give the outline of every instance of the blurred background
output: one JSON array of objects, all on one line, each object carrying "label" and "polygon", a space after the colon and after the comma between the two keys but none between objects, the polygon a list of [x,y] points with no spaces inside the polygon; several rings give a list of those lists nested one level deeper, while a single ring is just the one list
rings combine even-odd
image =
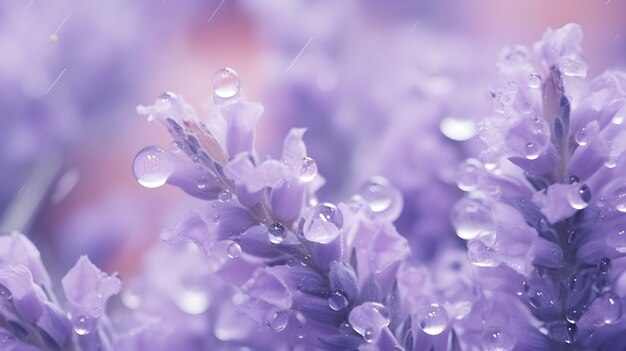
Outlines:
[{"label": "blurred background", "polygon": [[417,259],[426,261],[440,245],[458,245],[447,223],[429,223],[435,212],[446,213],[460,193],[452,178],[460,160],[475,153],[477,142],[473,139],[475,122],[490,111],[489,91],[502,47],[518,43],[531,46],[548,27],[556,28],[573,21],[581,24],[584,32],[583,48],[593,76],[607,68],[626,65],[626,2],[620,0],[490,1],[391,1],[183,0],[1,0],[0,5],[0,231],[22,230],[40,246],[43,257],[55,276],[67,270],[81,254],[88,254],[97,265],[128,277],[137,271],[146,252],[159,242],[160,230],[198,203],[173,188],[145,189],[134,179],[131,168],[134,155],[145,146],[154,144],[167,148],[171,140],[163,127],[135,114],[137,104],[151,104],[164,90],[181,94],[201,112],[203,103],[212,97],[211,75],[223,66],[237,70],[247,98],[263,103],[266,109],[257,129],[257,147],[263,153],[276,155],[288,130],[293,127],[309,128],[305,140],[327,182],[319,196],[330,201],[348,200],[369,177],[381,173],[403,192],[405,208],[397,224],[400,232],[409,238]]}]

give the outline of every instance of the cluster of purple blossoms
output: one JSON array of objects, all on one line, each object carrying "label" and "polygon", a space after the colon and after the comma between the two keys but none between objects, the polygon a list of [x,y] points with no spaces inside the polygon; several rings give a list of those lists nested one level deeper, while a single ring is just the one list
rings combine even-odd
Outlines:
[{"label": "cluster of purple blossoms", "polygon": [[61,304],[55,296],[51,280],[41,260],[39,250],[22,234],[15,232],[0,236],[0,350],[13,351],[33,351],[66,350],[75,351],[118,350],[115,346],[118,336],[115,332],[105,312],[107,301],[121,290],[121,280],[116,275],[110,276],[102,272],[85,257],[81,257],[72,269],[61,280],[66,302]]}]

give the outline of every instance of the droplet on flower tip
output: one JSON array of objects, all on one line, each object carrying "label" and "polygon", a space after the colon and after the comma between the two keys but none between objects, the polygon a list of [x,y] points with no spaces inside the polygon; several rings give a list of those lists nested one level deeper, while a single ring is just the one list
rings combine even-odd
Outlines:
[{"label": "droplet on flower tip", "polygon": [[484,332],[482,339],[482,346],[484,351],[506,351],[513,350],[515,344],[515,340],[512,336],[505,332],[497,328],[489,328]]},{"label": "droplet on flower tip", "polygon": [[525,157],[529,160],[534,160],[538,158],[540,156],[541,152],[540,148],[534,143],[530,142],[531,143],[527,143],[524,149]]},{"label": "droplet on flower tip", "polygon": [[233,259],[239,257],[241,254],[242,250],[239,244],[235,242],[232,242],[232,243],[228,245],[226,249],[227,255],[230,259]]},{"label": "droplet on flower tip", "polygon": [[232,200],[232,193],[227,189],[223,189],[218,195],[218,200],[222,203],[226,203]]},{"label": "droplet on flower tip", "polygon": [[463,239],[468,240],[475,238],[480,233],[492,230],[494,226],[491,210],[484,204],[476,200],[466,198],[459,201],[452,210],[451,215],[451,221],[456,230],[458,236]]},{"label": "droplet on flower tip", "polygon": [[541,85],[541,78],[539,74],[537,73],[531,73],[528,78],[528,86],[532,88],[539,88]]},{"label": "droplet on flower tip", "polygon": [[236,96],[240,93],[240,82],[239,78],[237,74],[233,69],[229,68],[224,68],[217,71],[213,76],[212,82],[214,95],[222,99],[228,99],[232,98]]},{"label": "droplet on flower tip", "polygon": [[471,192],[477,190],[479,186],[481,171],[484,167],[480,161],[475,159],[469,158],[462,164],[459,167],[456,174],[457,184],[458,188],[466,192]]},{"label": "droplet on flower tip", "polygon": [[91,322],[90,318],[84,315],[78,315],[72,320],[74,330],[77,334],[82,336],[85,335],[89,334],[91,331]]},{"label": "droplet on flower tip", "polygon": [[426,334],[433,335],[438,335],[442,333],[448,326],[449,322],[449,317],[447,311],[441,306],[435,303],[429,305],[422,308],[418,314],[419,325]]},{"label": "droplet on flower tip", "polygon": [[279,244],[283,242],[286,237],[287,233],[287,231],[284,225],[280,223],[276,222],[269,226],[267,230],[268,234],[269,241],[274,244]]},{"label": "droplet on flower tip", "polygon": [[299,180],[304,183],[308,183],[314,180],[318,173],[318,168],[316,163],[314,159],[310,157],[304,157],[301,161],[299,166],[297,170],[297,175]]},{"label": "droplet on flower tip", "polygon": [[287,311],[276,308],[272,308],[267,313],[265,321],[268,328],[273,331],[278,332],[284,330],[288,323],[289,315]]},{"label": "droplet on flower tip", "polygon": [[163,150],[154,146],[150,146],[141,150],[135,157],[133,164],[133,173],[139,184],[147,188],[156,188],[164,185],[167,181],[173,170],[172,164],[168,154]]},{"label": "droplet on flower tip", "polygon": [[343,216],[340,210],[334,205],[330,203],[321,203],[309,209],[305,214],[305,220],[303,228],[303,233],[305,238],[310,241],[325,244],[329,243],[339,236],[343,223]]},{"label": "droplet on flower tip", "polygon": [[341,310],[347,307],[348,305],[348,300],[346,296],[344,295],[342,291],[336,291],[332,293],[331,293],[328,299],[329,307],[334,310],[337,311]]}]

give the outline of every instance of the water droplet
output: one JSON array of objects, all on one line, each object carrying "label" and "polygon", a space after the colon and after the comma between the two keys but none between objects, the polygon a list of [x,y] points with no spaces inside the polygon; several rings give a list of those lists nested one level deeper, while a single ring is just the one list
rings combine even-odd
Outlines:
[{"label": "water droplet", "polygon": [[371,328],[366,328],[363,334],[363,337],[366,342],[369,343],[373,342],[373,341],[375,338],[375,334],[373,329]]},{"label": "water droplet", "polygon": [[479,234],[486,231],[491,231],[494,226],[491,210],[484,204],[476,200],[464,198],[455,205],[451,213],[451,221],[456,230],[458,236],[463,239],[468,240],[475,238]]},{"label": "water droplet", "polygon": [[165,184],[172,172],[172,165],[168,154],[163,150],[157,147],[150,146],[141,150],[136,156],[133,162],[133,172],[135,177],[141,185],[147,188],[156,188]]},{"label": "water droplet", "polygon": [[498,266],[499,262],[493,258],[494,251],[483,243],[481,240],[475,239],[468,242],[468,255],[471,262],[475,265],[481,267],[494,267]]},{"label": "water droplet", "polygon": [[366,302],[352,309],[349,315],[349,321],[353,329],[362,336],[366,337],[367,331],[371,331],[373,337],[378,334],[381,329],[389,325],[390,321],[390,313],[387,307],[379,303],[373,302]]},{"label": "water droplet", "polygon": [[626,187],[620,187],[614,192],[615,198],[615,207],[619,212],[626,213]]},{"label": "water droplet", "polygon": [[584,146],[588,144],[589,140],[589,134],[586,129],[587,128],[581,128],[575,135],[575,140],[580,146]]},{"label": "water droplet", "polygon": [[297,175],[299,180],[304,183],[308,183],[314,180],[317,175],[318,171],[318,167],[314,159],[310,157],[304,157],[301,161],[297,170]]},{"label": "water droplet", "polygon": [[537,73],[531,73],[528,78],[528,86],[532,88],[539,88],[541,85],[541,78],[539,74]]},{"label": "water droplet", "polygon": [[239,244],[235,242],[232,243],[228,245],[226,250],[227,252],[227,256],[232,259],[239,257],[241,254],[241,248]]},{"label": "water droplet", "polygon": [[240,93],[240,82],[239,78],[237,74],[233,69],[227,68],[223,68],[215,73],[212,78],[214,95],[222,99],[228,99],[232,98],[236,96]]},{"label": "water droplet", "polygon": [[351,335],[354,333],[354,329],[352,327],[349,322],[344,322],[340,324],[339,329],[340,333],[343,335]]},{"label": "water droplet", "polygon": [[570,205],[573,209],[580,210],[587,208],[588,203],[591,199],[591,191],[587,185],[584,184],[579,186],[572,186],[567,194],[567,198]]},{"label": "water droplet", "polygon": [[533,307],[540,310],[544,310],[550,307],[555,304],[555,299],[552,295],[552,292],[538,285],[533,284],[529,286],[529,289],[527,293],[529,303]]},{"label": "water droplet", "polygon": [[535,134],[540,134],[544,132],[545,128],[545,123],[543,119],[541,117],[537,116],[532,116],[531,119],[530,128],[532,133]]},{"label": "water droplet", "polygon": [[512,336],[505,332],[497,328],[489,328],[484,332],[482,339],[482,345],[484,351],[508,351],[513,350],[515,344],[515,340]]},{"label": "water droplet", "polygon": [[587,70],[586,65],[580,60],[575,58],[569,57],[563,57],[559,59],[558,67],[564,75],[574,77],[580,77],[582,78],[586,76]]},{"label": "water droplet", "polygon": [[541,153],[541,151],[539,147],[534,143],[527,143],[524,150],[525,156],[528,160],[534,160],[538,158]]},{"label": "water droplet", "polygon": [[621,125],[623,123],[624,119],[624,117],[620,115],[617,115],[612,118],[611,122],[616,125]]},{"label": "water droplet", "polygon": [[603,257],[600,261],[598,267],[599,270],[601,274],[607,274],[611,266],[611,261],[609,258],[605,257]]},{"label": "water droplet", "polygon": [[331,293],[328,299],[328,301],[330,308],[336,311],[342,310],[348,306],[348,300],[346,296],[340,291],[336,291],[332,293]]},{"label": "water droplet", "polygon": [[592,304],[592,308],[596,310],[599,315],[606,324],[611,324],[619,320],[622,314],[622,302],[619,296],[614,293],[609,291],[610,292],[606,292],[596,299]]},{"label": "water droplet", "polygon": [[312,263],[312,257],[310,255],[306,255],[302,257],[300,261],[301,265],[306,267],[311,265]]},{"label": "water droplet", "polygon": [[282,310],[276,308],[272,308],[267,314],[265,320],[266,324],[270,330],[277,332],[284,330],[288,323],[289,318],[288,311]]},{"label": "water droplet", "polygon": [[214,214],[212,218],[213,222],[213,223],[218,224],[220,222],[220,218],[219,214]]},{"label": "water droplet", "polygon": [[458,188],[469,193],[478,189],[481,172],[483,166],[481,162],[475,159],[470,158],[460,165],[458,170],[456,174],[457,184]]},{"label": "water droplet", "polygon": [[208,309],[210,301],[208,295],[205,291],[194,288],[195,289],[186,289],[181,292],[178,296],[176,301],[179,308],[184,312],[194,315],[200,314],[204,312]]},{"label": "water droplet", "polygon": [[362,185],[357,194],[353,198],[357,203],[359,202],[365,204],[374,215],[378,218],[390,220],[395,220],[399,216],[402,209],[403,201],[401,193],[384,177],[380,176],[374,176]]},{"label": "water droplet", "polygon": [[11,300],[13,296],[11,292],[8,288],[1,284],[0,285],[0,300],[7,300],[5,301]]},{"label": "water droplet", "polygon": [[615,248],[618,252],[622,253],[626,253],[626,224],[622,223],[619,223],[609,232],[606,239],[606,243],[610,246]]},{"label": "water droplet", "polygon": [[218,195],[218,199],[221,203],[225,203],[229,202],[232,198],[232,193],[227,189],[223,189]]},{"label": "water droplet", "polygon": [[611,169],[615,168],[616,167],[618,162],[618,158],[610,154],[609,155],[604,164],[605,167]]},{"label": "water droplet", "polygon": [[[13,345],[10,345],[17,342],[17,338],[14,336],[8,333],[0,332],[0,345],[11,346]],[[13,350],[13,348],[9,348],[9,350]]]},{"label": "water droplet", "polygon": [[571,323],[576,323],[580,318],[582,314],[580,309],[575,308],[571,308],[566,311],[566,319]]},{"label": "water droplet", "polygon": [[574,343],[576,339],[577,327],[576,325],[566,322],[559,322],[561,323],[556,323],[550,326],[549,330],[549,334],[551,335],[554,340],[562,341],[566,343],[566,344],[570,344]]},{"label": "water droplet", "polygon": [[470,119],[464,119],[449,117],[443,119],[440,123],[439,127],[442,134],[452,140],[457,141],[464,141],[468,140],[472,138],[476,135],[476,124],[474,120]]},{"label": "water droplet", "polygon": [[418,314],[419,325],[423,330],[426,333],[430,335],[438,335],[442,333],[448,326],[449,321],[449,317],[447,311],[441,306],[435,303],[433,303],[423,308],[422,308]]},{"label": "water droplet", "polygon": [[305,222],[303,228],[303,233],[305,238],[310,241],[325,244],[331,242],[340,234],[343,223],[343,216],[340,210],[334,205],[330,203],[320,203],[305,212]]},{"label": "water droplet", "polygon": [[286,237],[287,233],[286,227],[282,224],[277,222],[278,223],[274,223],[268,227],[267,232],[268,230],[268,237],[270,241],[274,244],[281,244]]},{"label": "water droplet", "polygon": [[168,91],[163,93],[158,97],[158,101],[161,102],[170,102],[174,101],[178,98],[176,94]]},{"label": "water droplet", "polygon": [[91,321],[88,316],[82,315],[77,315],[73,320],[74,331],[79,335],[86,335],[90,333],[91,329]]}]

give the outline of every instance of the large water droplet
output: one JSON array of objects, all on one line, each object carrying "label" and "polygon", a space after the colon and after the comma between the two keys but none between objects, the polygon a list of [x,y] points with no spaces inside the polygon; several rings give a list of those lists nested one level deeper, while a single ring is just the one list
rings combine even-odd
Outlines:
[{"label": "large water droplet", "polygon": [[343,216],[340,210],[334,205],[330,203],[321,203],[307,210],[305,216],[305,220],[303,228],[303,233],[306,239],[310,241],[325,244],[330,242],[339,236],[343,223]]},{"label": "large water droplet", "polygon": [[566,322],[559,322],[561,323],[556,323],[550,326],[549,331],[551,337],[555,340],[564,342],[567,344],[571,344],[576,341],[576,337],[577,329],[576,325]]},{"label": "large water droplet", "polygon": [[189,314],[195,315],[200,314],[204,312],[208,309],[209,305],[209,297],[207,293],[203,290],[193,288],[195,289],[186,289],[181,292],[177,298],[177,304],[180,309],[185,312]]},{"label": "large water droplet", "polygon": [[357,195],[354,196],[354,200],[359,201],[367,205],[370,211],[378,218],[393,220],[397,218],[401,211],[403,203],[402,196],[398,190],[384,177],[380,176],[372,176],[366,183],[362,185]]},{"label": "large water droplet", "polygon": [[462,119],[450,117],[443,119],[440,123],[440,130],[444,135],[450,139],[457,141],[464,141],[468,140],[472,138],[476,135],[476,124],[474,120],[470,119]]},{"label": "large water droplet", "polygon": [[218,195],[218,200],[223,203],[225,203],[229,202],[232,198],[232,193],[227,189],[223,189]]},{"label": "large water droplet", "polygon": [[74,331],[79,335],[86,335],[90,333],[91,331],[91,322],[90,318],[84,315],[79,315],[74,318],[72,322],[73,322]]},{"label": "large water droplet", "polygon": [[423,307],[417,315],[420,327],[422,328],[424,332],[430,335],[438,335],[442,333],[448,326],[449,321],[449,317],[447,311],[441,306],[435,303],[430,304],[430,305]]},{"label": "large water droplet", "polygon": [[141,185],[147,188],[156,188],[165,184],[173,171],[171,161],[167,152],[157,147],[150,146],[141,150],[136,156],[133,162],[133,172],[135,177]]},{"label": "large water droplet", "polygon": [[566,319],[571,323],[576,323],[580,318],[582,314],[580,309],[578,308],[571,308],[566,311]]},{"label": "large water droplet", "polygon": [[534,160],[538,158],[541,153],[541,151],[539,147],[534,143],[530,142],[525,145],[524,151],[525,157],[529,160]]},{"label": "large water droplet", "polygon": [[341,310],[347,307],[348,305],[348,300],[346,296],[344,295],[342,291],[336,291],[332,293],[331,293],[328,299],[329,307],[334,310],[337,311]]},{"label": "large water droplet", "polygon": [[589,140],[589,134],[586,129],[586,128],[582,127],[575,135],[575,140],[580,146],[584,146],[588,144]]},{"label": "large water droplet", "polygon": [[569,203],[572,208],[577,210],[581,210],[587,207],[588,203],[591,199],[591,192],[588,186],[583,184],[579,186],[572,186],[567,194],[567,198]]},{"label": "large water droplet", "polygon": [[614,293],[609,291],[610,292],[606,292],[595,300],[594,301],[592,306],[601,318],[604,323],[609,324],[615,323],[622,315],[622,302],[619,296]]},{"label": "large water droplet", "polygon": [[615,248],[618,252],[622,253],[626,253],[626,223],[619,223],[609,232],[606,239],[606,243],[610,246]]},{"label": "large water droplet", "polygon": [[373,302],[366,302],[352,309],[349,315],[349,321],[353,329],[358,333],[365,338],[371,337],[374,338],[379,333],[381,329],[389,325],[391,316],[387,307],[379,303]]},{"label": "large water droplet", "polygon": [[229,99],[234,97],[238,95],[240,91],[240,82],[239,78],[237,74],[233,69],[227,68],[223,68],[215,73],[212,78],[214,95],[222,99]]},{"label": "large water droplet", "polygon": [[479,234],[483,232],[490,231],[494,228],[494,224],[491,211],[486,205],[476,200],[464,198],[455,205],[451,213],[451,221],[456,230],[458,236],[463,239],[468,240],[475,238]]},{"label": "large water droplet", "polygon": [[277,308],[272,308],[267,314],[265,320],[266,324],[270,330],[277,332],[284,330],[288,323],[289,317],[288,312],[284,310],[281,310]]},{"label": "large water droplet", "polygon": [[514,349],[515,343],[515,339],[510,335],[502,330],[498,328],[488,328],[483,335],[482,340],[483,351],[509,351]]},{"label": "large water droplet", "polygon": [[539,74],[537,73],[531,73],[528,78],[528,86],[532,88],[539,88],[541,85],[541,78]]},{"label": "large water droplet", "polygon": [[478,187],[481,174],[481,171],[483,167],[482,163],[478,160],[470,158],[460,165],[458,169],[456,174],[457,184],[458,188],[464,191],[468,192],[475,191]]},{"label": "large water droplet", "polygon": [[267,232],[268,230],[268,237],[270,241],[271,242],[275,244],[279,244],[283,242],[286,237],[287,233],[287,231],[284,225],[280,223],[276,222],[278,223],[274,223],[268,227]]},{"label": "large water droplet", "polygon": [[314,180],[318,172],[318,168],[316,163],[314,159],[310,157],[304,157],[300,162],[298,167],[296,171],[297,171],[297,175],[299,180],[304,183],[308,183]]},{"label": "large water droplet", "polygon": [[235,242],[230,243],[226,248],[227,256],[232,259],[239,257],[241,254],[242,249],[241,248],[239,244]]},{"label": "large water droplet", "polygon": [[4,285],[0,284],[0,300],[11,300],[13,295],[12,294],[10,290],[6,287]]}]

